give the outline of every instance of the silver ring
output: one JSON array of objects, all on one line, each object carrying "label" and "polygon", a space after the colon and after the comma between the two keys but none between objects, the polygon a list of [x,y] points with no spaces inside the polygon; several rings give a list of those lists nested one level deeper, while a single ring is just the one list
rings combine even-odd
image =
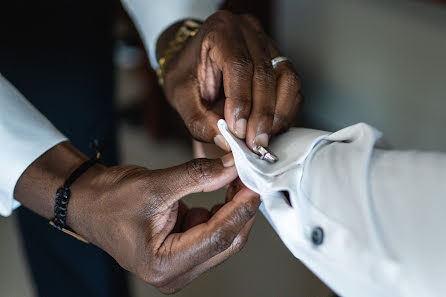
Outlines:
[{"label": "silver ring", "polygon": [[279,56],[274,58],[271,60],[272,67],[275,68],[276,68],[278,64],[282,62],[290,60],[287,57],[283,56]]}]

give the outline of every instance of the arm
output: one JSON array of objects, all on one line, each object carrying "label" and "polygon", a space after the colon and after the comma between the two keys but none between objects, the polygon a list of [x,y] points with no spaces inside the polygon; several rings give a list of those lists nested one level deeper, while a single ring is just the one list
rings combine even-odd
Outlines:
[{"label": "arm", "polygon": [[[303,101],[300,92],[300,81],[290,62],[282,62],[274,69],[271,63],[272,59],[282,55],[271,39],[264,31],[260,23],[252,16],[235,14],[228,11],[219,11],[212,14],[217,8],[216,2],[212,1],[176,0],[168,3],[177,3],[181,10],[164,3],[160,4],[154,1],[134,0],[123,0],[124,5],[137,26],[151,57],[152,66],[157,66],[155,54],[162,54],[183,20],[190,18],[205,20],[197,33],[187,41],[178,53],[167,63],[164,75],[164,92],[168,101],[181,116],[189,131],[196,140],[216,144],[225,150],[229,149],[217,127],[217,121],[224,116],[232,132],[247,143],[251,150],[255,151],[258,145],[267,146],[271,136],[284,131],[294,124],[295,119]],[[224,113],[217,113],[212,109],[224,99]]]},{"label": "arm", "polygon": [[[67,211],[67,226],[84,238],[109,253],[122,266],[165,293],[172,293],[178,291],[203,272],[220,263],[241,249],[245,243],[260,201],[257,194],[234,184],[228,192],[226,203],[211,211],[203,209],[190,209],[178,200],[194,192],[212,191],[231,183],[237,176],[232,156],[228,154],[220,159],[197,159],[175,167],[158,170],[151,170],[136,166],[119,166],[108,168],[97,163],[71,185],[71,196]],[[56,191],[76,168],[88,158],[74,147],[33,107],[4,79],[0,76],[0,163],[2,171],[0,178],[0,203],[2,215],[8,215],[19,203],[49,220],[53,217]]]},{"label": "arm", "polygon": [[[179,201],[182,197],[191,193],[215,190],[231,182],[237,175],[230,157],[213,160],[204,159],[196,160],[171,168],[151,171],[137,166],[120,166],[108,168],[99,164],[90,169],[75,182],[71,188],[71,198],[68,206],[67,223],[72,230],[111,255],[123,267],[157,288],[164,293],[175,293],[203,272],[220,263],[242,248],[247,239],[259,202],[257,194],[245,189],[233,192],[227,198],[227,203],[213,213],[203,209],[189,209]],[[69,174],[87,158],[66,141],[50,149],[29,166],[19,180],[15,188],[15,198],[27,207],[50,220],[53,214],[55,192]]]},{"label": "arm", "polygon": [[[342,296],[436,296],[446,288],[442,279],[446,258],[444,254],[446,243],[444,237],[444,210],[446,206],[446,154],[429,152],[407,152],[386,150],[379,131],[365,124],[358,124],[331,134],[321,131],[299,128],[295,128],[277,137],[271,144],[271,148],[279,157],[279,161],[272,165],[260,160],[229,132],[224,122],[219,122],[220,129],[231,146],[239,175],[244,184],[261,195],[263,212],[290,251],[328,285]],[[290,193],[288,198],[283,195],[283,191]]]},{"label": "arm", "polygon": [[[375,279],[379,280],[390,296],[394,292],[393,296],[436,296],[446,289],[442,277],[446,263],[446,241],[444,235],[446,199],[446,154],[432,152],[398,151],[380,149],[376,143],[358,137],[350,143],[340,142],[344,139],[332,137],[332,141],[326,143],[316,150],[307,162],[302,186],[313,206],[328,215],[331,220],[338,222],[360,243],[367,246],[379,258],[392,262],[393,271],[381,271],[382,267],[370,263],[368,270],[360,269],[365,276],[371,279],[372,270],[376,269]],[[341,295],[348,296],[342,292],[348,292],[348,285],[344,288],[335,285]],[[333,256],[343,253],[339,250],[335,249],[329,252]],[[325,269],[321,266],[315,269]],[[334,282],[327,278],[327,282]],[[359,272],[353,269],[352,273]]]}]

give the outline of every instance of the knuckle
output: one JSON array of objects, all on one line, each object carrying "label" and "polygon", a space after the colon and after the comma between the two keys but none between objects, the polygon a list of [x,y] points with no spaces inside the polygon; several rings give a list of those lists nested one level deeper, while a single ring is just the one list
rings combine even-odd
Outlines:
[{"label": "knuckle", "polygon": [[208,32],[211,33],[219,32],[225,28],[225,21],[223,16],[222,18],[219,14],[219,12],[218,12],[213,15],[206,21],[208,25]]},{"label": "knuckle", "polygon": [[255,67],[254,79],[259,81],[263,83],[266,87],[271,87],[275,82],[275,77],[272,66],[267,63],[261,63]]},{"label": "knuckle", "polygon": [[198,140],[203,140],[204,136],[206,133],[206,126],[201,115],[193,115],[185,121],[188,130],[191,134],[192,136]]},{"label": "knuckle", "polygon": [[249,14],[242,14],[242,17],[247,21],[257,30],[263,30],[261,22],[255,17],[253,15]]},{"label": "knuckle", "polygon": [[236,235],[232,232],[227,230],[219,229],[215,232],[214,232],[211,238],[211,243],[215,250],[219,253],[229,248],[231,245],[235,236]]},{"label": "knuckle", "polygon": [[301,82],[299,76],[293,71],[287,71],[282,74],[282,79],[285,85],[293,90],[297,92],[301,87]]},{"label": "knuckle", "polygon": [[235,16],[234,14],[227,10],[219,10],[210,17],[222,20],[229,19]]},{"label": "knuckle", "polygon": [[251,78],[254,68],[254,66],[251,57],[250,57],[246,54],[240,54],[239,57],[233,57],[228,59],[226,65],[225,65],[227,69],[228,72],[232,72],[236,75],[241,78]]},{"label": "knuckle", "polygon": [[207,159],[195,159],[187,163],[186,167],[187,175],[193,183],[198,184],[205,183],[209,181],[212,177],[210,168],[212,167],[211,160]]},{"label": "knuckle", "polygon": [[258,121],[260,121],[263,123],[271,124],[273,122],[274,118],[274,114],[275,112],[271,105],[266,104],[260,108],[259,109],[252,112],[251,116]]},{"label": "knuckle", "polygon": [[248,201],[243,203],[240,208],[239,211],[239,215],[243,218],[247,218],[249,219],[253,217],[256,213],[259,205],[258,201],[254,200],[250,200]]},{"label": "knuckle", "polygon": [[224,31],[227,26],[232,24],[235,15],[232,13],[228,11],[224,10],[219,10],[210,16],[205,22],[205,24],[207,28],[209,33],[214,32],[219,32]]}]

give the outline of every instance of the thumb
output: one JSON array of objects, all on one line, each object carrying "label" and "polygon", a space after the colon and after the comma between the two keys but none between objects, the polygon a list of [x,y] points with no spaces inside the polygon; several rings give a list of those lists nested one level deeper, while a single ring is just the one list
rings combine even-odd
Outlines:
[{"label": "thumb", "polygon": [[157,170],[159,174],[158,176],[162,182],[164,190],[168,192],[167,198],[168,196],[174,202],[191,193],[206,192],[214,191],[221,188],[230,183],[238,176],[234,163],[232,152],[217,159],[206,159],[204,158],[194,159],[186,163],[173,167],[165,169]]}]

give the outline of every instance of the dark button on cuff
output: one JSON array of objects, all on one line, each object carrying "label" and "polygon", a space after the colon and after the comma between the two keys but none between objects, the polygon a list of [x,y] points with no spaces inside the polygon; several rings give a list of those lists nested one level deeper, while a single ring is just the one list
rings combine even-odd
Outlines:
[{"label": "dark button on cuff", "polygon": [[322,228],[320,227],[314,227],[311,234],[311,239],[314,245],[320,245],[323,243],[324,237],[324,232]]}]

